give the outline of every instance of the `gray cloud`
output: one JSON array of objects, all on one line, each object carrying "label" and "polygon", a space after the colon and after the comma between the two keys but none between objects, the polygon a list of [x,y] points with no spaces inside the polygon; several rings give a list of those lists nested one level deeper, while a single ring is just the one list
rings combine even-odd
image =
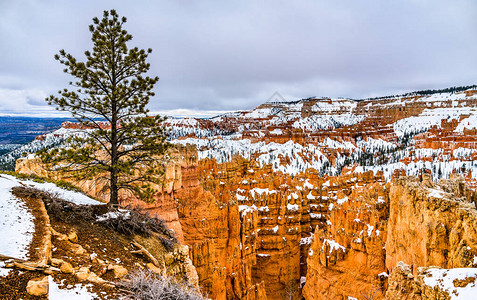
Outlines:
[{"label": "gray cloud", "polygon": [[[29,105],[42,106],[37,100],[64,87],[70,79],[62,71],[61,67],[52,57],[62,47],[79,58],[83,58],[83,52],[91,47],[88,25],[94,16],[101,16],[104,9],[116,8],[119,13],[128,17],[126,28],[134,37],[131,45],[155,50],[150,57],[151,73],[161,77],[156,89],[157,95],[150,103],[151,111],[161,111],[182,109],[203,111],[249,109],[265,101],[276,90],[289,99],[324,95],[357,98],[448,86],[474,84],[477,77],[476,2],[471,0],[437,1],[415,0],[393,1],[284,1],[280,0],[252,1],[119,1],[3,0],[0,4],[0,91],[0,100],[12,95],[29,97],[35,101],[23,100]],[[7,109],[12,101],[2,100],[1,108]],[[15,111],[19,109],[16,104],[8,109]]]}]

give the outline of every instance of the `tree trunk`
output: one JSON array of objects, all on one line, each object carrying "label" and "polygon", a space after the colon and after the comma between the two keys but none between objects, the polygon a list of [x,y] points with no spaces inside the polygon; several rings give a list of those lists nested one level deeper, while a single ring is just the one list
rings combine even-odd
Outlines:
[{"label": "tree trunk", "polygon": [[112,64],[111,75],[111,82],[112,86],[111,93],[111,113],[112,111],[111,120],[111,181],[111,193],[110,204],[113,206],[119,206],[118,195],[118,171],[117,166],[118,158],[117,129],[118,117],[116,93],[116,73],[115,68],[116,64],[115,59],[115,45],[114,40],[111,40],[111,60]]},{"label": "tree trunk", "polygon": [[111,173],[111,177],[110,184],[111,185],[110,190],[110,199],[109,204],[114,206],[119,205],[118,196],[117,178],[117,174],[114,173],[117,173],[113,170]]}]

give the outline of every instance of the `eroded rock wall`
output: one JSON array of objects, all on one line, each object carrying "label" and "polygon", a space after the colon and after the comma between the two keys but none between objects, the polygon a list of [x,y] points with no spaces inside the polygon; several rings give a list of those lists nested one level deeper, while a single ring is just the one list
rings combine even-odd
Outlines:
[{"label": "eroded rock wall", "polygon": [[[306,299],[345,299],[350,296],[359,299],[372,296],[377,299],[447,299],[455,289],[472,283],[475,276],[465,275],[476,267],[477,233],[477,211],[475,205],[476,194],[467,185],[462,177],[453,175],[450,179],[435,183],[428,174],[417,177],[399,177],[390,184],[385,185],[379,182],[366,184],[360,188],[356,188],[345,198],[343,194],[337,198],[330,210],[329,221],[325,227],[316,229],[307,262],[308,270],[303,294]],[[441,286],[447,274],[456,274],[457,281]],[[433,281],[432,276],[440,278]]]},{"label": "eroded rock wall", "polygon": [[[371,295],[380,300],[386,292],[388,274],[403,260],[414,275],[418,267],[433,265],[449,268],[472,266],[475,254],[475,196],[465,185],[464,180],[454,178],[436,186],[429,177],[402,177],[391,184],[385,184],[382,174],[364,173],[353,173],[354,168],[345,169],[342,176],[321,176],[318,171],[310,169],[295,176],[273,172],[270,165],[261,166],[252,160],[235,157],[229,162],[220,164],[213,160],[205,159],[198,161],[195,147],[183,147],[173,154],[169,163],[165,165],[165,180],[153,203],[146,204],[127,194],[123,194],[123,204],[139,205],[162,218],[176,233],[180,241],[189,246],[192,261],[197,270],[200,285],[212,299],[251,299],[299,299],[302,294],[301,286],[306,282],[303,292],[305,299],[328,299],[344,297],[362,298]],[[46,172],[36,160],[18,160],[17,168],[19,172],[61,178]],[[105,183],[89,181],[78,183],[90,195],[107,198],[103,193]]]},{"label": "eroded rock wall", "polygon": [[377,182],[368,184],[363,178],[354,177],[356,183],[348,196],[339,190],[336,200],[329,205],[330,214],[325,226],[321,228],[316,228],[307,261],[308,269],[303,294],[306,299],[347,299],[347,297],[354,297],[360,299],[367,295],[373,294],[376,299],[381,299],[386,289],[385,254],[384,247],[386,239],[386,225],[388,214],[388,190],[383,183],[376,178]]},{"label": "eroded rock wall", "polygon": [[[204,189],[199,181],[197,153],[195,147],[177,147],[170,155],[170,161],[165,165],[163,184],[156,195],[154,203],[146,203],[139,200],[129,193],[123,192],[120,196],[122,205],[138,206],[147,210],[150,214],[155,215],[164,220],[169,227],[174,230],[179,241],[189,246],[191,259],[199,277],[199,284],[203,289],[204,293],[213,299],[266,299],[265,283],[261,282],[254,282],[252,275],[252,268],[256,261],[256,241],[248,237],[256,235],[258,219],[257,212],[247,215],[239,214],[239,208],[237,202]],[[61,174],[49,172],[43,167],[38,159],[19,159],[16,168],[17,172],[70,181],[71,179]],[[109,196],[103,192],[106,182],[81,181],[73,183],[92,196],[107,201]],[[228,173],[232,178],[234,174],[232,169]]]},{"label": "eroded rock wall", "polygon": [[417,267],[432,265],[447,268],[472,267],[474,258],[477,254],[477,211],[475,207],[475,193],[468,189],[462,177],[452,176],[450,180],[443,180],[438,184],[433,183],[429,175],[424,175],[420,178],[414,177],[402,177],[396,180],[390,190],[390,215],[388,223],[388,233],[390,237],[386,243],[386,265],[389,270],[393,269],[399,261],[406,262],[415,273]]}]

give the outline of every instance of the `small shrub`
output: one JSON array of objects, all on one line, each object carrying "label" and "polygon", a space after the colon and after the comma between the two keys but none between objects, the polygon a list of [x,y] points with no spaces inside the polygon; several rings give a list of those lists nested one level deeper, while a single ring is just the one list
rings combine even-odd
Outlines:
[{"label": "small shrub", "polygon": [[375,290],[370,290],[365,293],[361,293],[364,300],[373,300],[377,298],[379,294],[379,289],[373,289]]},{"label": "small shrub", "polygon": [[123,210],[117,210],[111,209],[110,212],[116,212],[117,216],[113,218],[109,218],[96,222],[117,232],[131,236],[137,234],[145,237],[149,237],[153,235],[160,239],[166,250],[171,251],[174,245],[177,241],[173,232],[165,225],[164,221],[150,216],[146,211],[146,213],[136,208],[128,208],[127,213]]},{"label": "small shrub", "polygon": [[[130,208],[126,210],[110,207],[106,205],[79,205],[62,199],[57,195],[29,187],[13,187],[12,191],[14,195],[21,198],[28,197],[34,197],[43,201],[49,215],[63,222],[73,224],[86,224],[95,223],[122,234],[130,236],[137,235],[148,237],[154,236],[159,239],[167,251],[172,251],[174,246],[177,242],[173,231],[168,228],[162,220],[152,217],[136,208]],[[117,216],[98,220],[98,217],[108,213],[112,213]]]},{"label": "small shrub", "polygon": [[4,174],[16,177],[17,178],[20,180],[31,180],[35,182],[42,183],[48,182],[47,181],[46,179],[36,175],[32,174],[27,174],[19,173],[12,171],[1,171],[2,174]]},{"label": "small shrub", "polygon": [[123,299],[134,300],[201,300],[205,299],[200,293],[198,289],[187,284],[179,282],[167,276],[161,276],[150,271],[138,270],[127,276],[123,283],[124,287],[131,292],[130,295],[124,297]]},{"label": "small shrub", "polygon": [[35,198],[39,199],[43,200],[52,196],[48,193],[34,188],[21,186],[17,186],[12,188],[12,194],[20,198]]},{"label": "small shrub", "polygon": [[39,183],[43,183],[46,181],[40,178],[33,178],[31,180],[34,182]]},{"label": "small shrub", "polygon": [[80,188],[69,182],[62,180],[58,180],[54,182],[58,187],[68,190],[81,193],[84,193]]}]

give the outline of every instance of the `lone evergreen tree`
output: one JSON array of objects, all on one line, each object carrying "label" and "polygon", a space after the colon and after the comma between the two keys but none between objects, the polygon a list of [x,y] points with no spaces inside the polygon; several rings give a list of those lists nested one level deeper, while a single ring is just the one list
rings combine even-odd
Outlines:
[{"label": "lone evergreen tree", "polygon": [[110,204],[118,205],[118,190],[128,189],[145,201],[152,199],[155,192],[150,183],[159,183],[162,168],[158,156],[163,155],[169,144],[165,141],[164,128],[161,124],[164,118],[157,116],[149,116],[147,107],[150,97],[154,96],[153,88],[159,79],[145,76],[151,65],[145,61],[152,49],[145,50],[136,48],[128,49],[127,44],[133,37],[122,27],[127,21],[125,17],[120,18],[115,10],[105,11],[101,20],[95,17],[89,29],[92,34],[93,50],[85,52],[86,61],[81,63],[63,49],[54,58],[65,66],[64,72],[72,75],[76,80],[69,83],[75,91],[66,89],[58,92],[59,96],[50,96],[46,99],[49,104],[57,105],[56,110],[67,111],[86,128],[81,134],[68,138],[66,146],[43,151],[40,156],[48,165],[62,171],[69,172],[73,178],[81,180],[103,177],[107,179],[110,196]]}]

